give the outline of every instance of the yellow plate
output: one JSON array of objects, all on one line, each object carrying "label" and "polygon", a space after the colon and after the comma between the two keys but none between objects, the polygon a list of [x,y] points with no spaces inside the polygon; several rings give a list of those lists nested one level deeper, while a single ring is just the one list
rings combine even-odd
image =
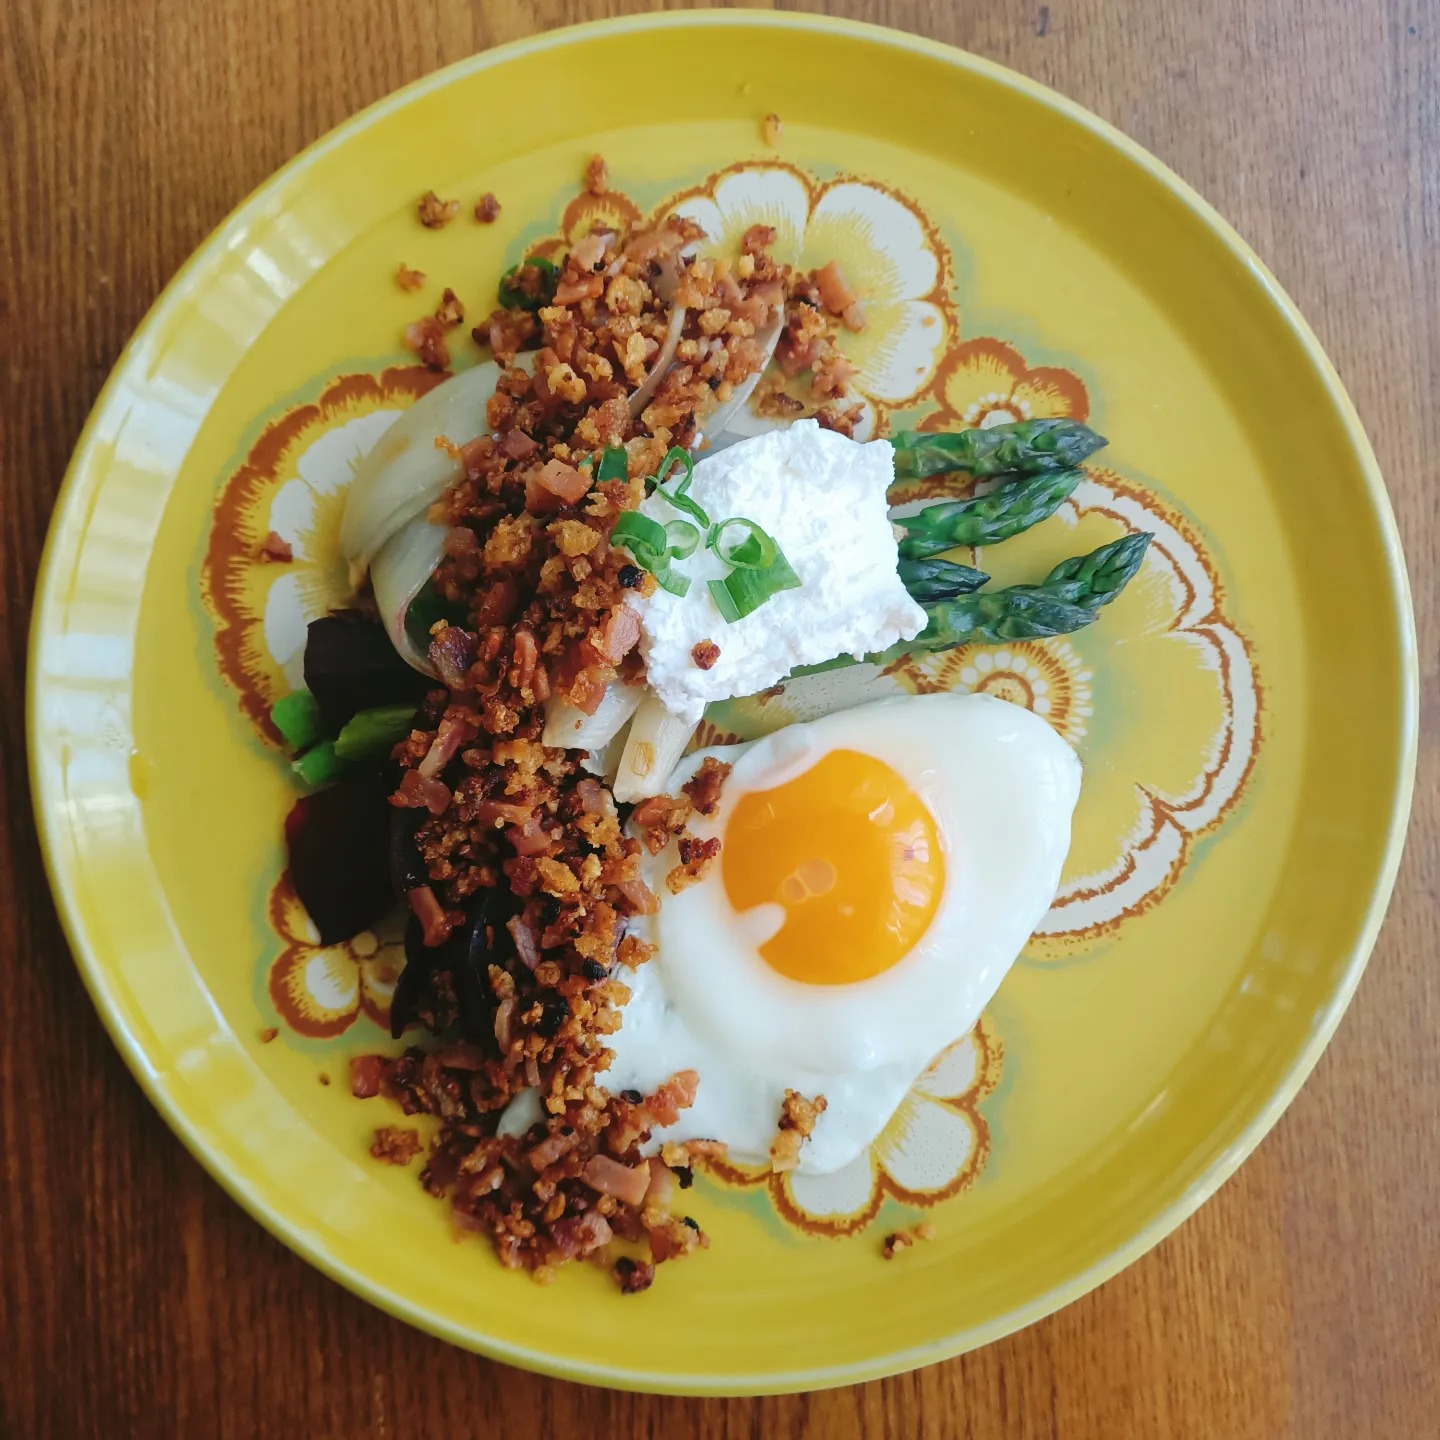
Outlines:
[{"label": "yellow plate", "polygon": [[[185,1143],[250,1212],[324,1271],[399,1317],[501,1359],[579,1380],[661,1390],[734,1394],[845,1384],[943,1358],[995,1338],[1081,1295],[1162,1238],[1223,1181],[1278,1117],[1335,1027],[1371,948],[1396,869],[1415,756],[1416,672],[1404,568],[1382,483],[1353,409],[1308,328],[1257,260],[1210,209],[1148,155],[1091,116],[1026,80],[931,42],[857,25],[775,13],[652,15],[549,35],[477,56],[376,105],[298,158],[240,207],[171,283],[120,361],[84,432],[59,504],[35,608],[29,713],[34,789],[53,885],[86,981],[128,1064]],[[1032,414],[1085,414],[1113,440],[1073,502],[1042,528],[986,557],[1001,578],[1030,575],[1127,527],[1158,532],[1146,570],[1094,628],[1066,640],[959,654],[866,682],[873,689],[980,688],[1038,708],[1080,749],[1088,774],[1058,904],[977,1030],[925,1078],[865,1164],[826,1184],[780,1186],[738,1171],[704,1180],[692,1196],[714,1246],[632,1300],[587,1268],[546,1289],[501,1270],[483,1246],[453,1244],[445,1208],[366,1154],[369,1128],[391,1117],[345,1093],[347,1057],[378,1047],[396,951],[385,932],[321,952],[279,880],[281,818],[293,792],[262,713],[295,670],[299,625],[338,590],[334,487],[358,447],[425,385],[398,340],[449,283],[478,319],[504,265],[609,213],[649,213],[681,197],[725,236],[765,217],[806,264],[835,254],[868,297],[857,387],[875,418],[953,426]],[[759,730],[796,711],[788,697],[720,712],[717,730]],[[418,226],[414,201],[428,187],[466,202],[461,219],[440,232]],[[881,1236],[927,1217],[937,1236],[885,1265]],[[606,155],[614,194],[572,204],[587,155]],[[262,566],[255,551],[270,529],[295,543],[295,563]],[[497,224],[477,226],[468,206],[487,189],[503,200]],[[431,276],[418,296],[392,282],[400,260]],[[761,116],[782,117],[779,148],[762,141]]]}]

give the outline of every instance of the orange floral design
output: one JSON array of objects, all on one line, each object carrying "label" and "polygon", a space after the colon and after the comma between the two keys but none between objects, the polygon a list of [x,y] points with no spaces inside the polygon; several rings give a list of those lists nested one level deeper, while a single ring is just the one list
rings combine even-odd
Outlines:
[{"label": "orange floral design", "polygon": [[933,431],[980,428],[1038,418],[1069,418],[1084,421],[1089,413],[1088,393],[1077,375],[1057,367],[1030,367],[1018,350],[998,338],[982,337],[959,343],[943,359],[931,391],[940,405],[918,428]]},{"label": "orange floral design", "polygon": [[725,1183],[742,1187],[764,1186],[782,1219],[809,1234],[837,1237],[854,1234],[872,1223],[887,1198],[927,1209],[968,1189],[983,1168],[990,1152],[990,1130],[980,1106],[999,1081],[1004,1049],[984,1017],[972,1032],[946,1050],[914,1085],[895,1114],[867,1151],[841,1170],[825,1176],[782,1173],[723,1160],[709,1162],[709,1172]]},{"label": "orange floral design", "polygon": [[[201,578],[201,598],[215,625],[215,650],[222,677],[238,691],[242,710],[268,740],[277,740],[267,714],[274,699],[303,683],[300,672],[306,623],[349,599],[350,588],[337,539],[351,467],[401,411],[446,377],[422,367],[396,366],[377,375],[346,374],[329,381],[315,402],[291,408],[266,425],[239,468],[225,481],[215,508]],[[289,563],[267,563],[261,556],[261,545],[272,531],[291,546],[293,558]]]},{"label": "orange floral design", "polygon": [[321,946],[312,922],[297,897],[287,873],[273,887],[267,908],[270,924],[284,946],[269,968],[268,991],[282,1022],[293,1031],[310,1038],[330,1038],[345,1032],[362,1013],[388,1032],[391,995],[405,960],[402,925],[392,920],[340,944]]}]

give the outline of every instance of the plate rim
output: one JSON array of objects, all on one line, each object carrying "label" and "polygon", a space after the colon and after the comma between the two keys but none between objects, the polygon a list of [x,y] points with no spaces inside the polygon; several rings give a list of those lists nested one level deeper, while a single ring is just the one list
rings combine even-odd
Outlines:
[{"label": "plate rim", "polygon": [[[1305,1082],[1339,1025],[1368,962],[1392,896],[1407,832],[1417,764],[1419,671],[1413,604],[1399,531],[1380,469],[1356,408],[1320,342],[1292,299],[1233,226],[1181,176],[1112,124],[1055,90],[1004,65],[943,42],[876,24],[811,13],[740,8],[650,12],[551,29],[478,52],[408,83],[344,119],[266,177],[201,241],[160,292],[117,357],[83,425],[56,497],[35,583],[27,655],[25,715],[29,784],[44,868],[64,934],[91,1002],[145,1097],[207,1174],[261,1226],[300,1258],[377,1308],[451,1344],[555,1378],[625,1390],[688,1395],[760,1395],[837,1387],[881,1378],[961,1355],[1034,1323],[1080,1298],[1129,1266],[1178,1228],[1229,1179],[1268,1134]],[[192,277],[246,227],[270,193],[411,100],[467,76],[543,50],[587,42],[591,37],[662,29],[730,26],[838,34],[927,58],[1009,88],[1088,134],[1147,173],[1248,269],[1297,341],[1343,424],[1382,535],[1400,666],[1398,769],[1380,861],[1361,925],[1336,986],[1284,1077],[1219,1158],[1144,1228],[1081,1272],[993,1319],[916,1346],[837,1366],[789,1372],[695,1376],[593,1365],[579,1359],[508,1344],[500,1335],[478,1333],[375,1283],[329,1252],[290,1217],[279,1214],[213,1151],[203,1123],[193,1120],[148,1064],[140,1039],[126,1027],[79,916],[63,856],[61,810],[49,788],[40,736],[37,661],[56,603],[54,571],[62,534],[84,533],[82,473],[93,466],[95,437],[136,354],[190,289]]]}]

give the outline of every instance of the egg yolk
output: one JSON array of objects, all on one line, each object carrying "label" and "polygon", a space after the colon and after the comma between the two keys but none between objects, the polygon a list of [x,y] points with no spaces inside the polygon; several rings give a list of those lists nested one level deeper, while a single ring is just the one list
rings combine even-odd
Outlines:
[{"label": "egg yolk", "polygon": [[770,967],[793,980],[814,984],[845,984],[868,979],[896,965],[913,947],[933,920],[943,890],[945,870],[936,824],[928,809],[894,769],[871,756],[848,749],[830,752],[802,775],[769,790],[746,793],[736,804],[726,830],[720,862],[727,899],[738,912],[774,903],[784,909],[784,923],[758,950]]}]

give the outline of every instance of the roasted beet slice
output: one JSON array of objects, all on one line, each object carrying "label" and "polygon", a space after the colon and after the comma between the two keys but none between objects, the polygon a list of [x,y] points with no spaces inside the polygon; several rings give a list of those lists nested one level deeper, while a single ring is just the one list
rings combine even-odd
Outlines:
[{"label": "roasted beet slice", "polygon": [[381,625],[358,615],[339,614],[319,618],[309,624],[304,659],[305,684],[317,700],[327,731],[335,734],[359,710],[409,702],[419,704],[431,682],[400,658]]},{"label": "roasted beet slice", "polygon": [[299,799],[285,821],[289,873],[296,892],[318,930],[322,945],[345,941],[382,918],[396,903],[390,884],[390,815],[385,778],[373,770],[351,773],[335,785]]},{"label": "roasted beet slice", "polygon": [[392,1035],[398,1039],[408,1024],[417,1019],[433,973],[444,971],[450,974],[463,1035],[488,1045],[493,1034],[493,1005],[488,979],[488,966],[512,948],[504,924],[514,906],[513,898],[501,886],[473,896],[467,908],[465,921],[455,928],[442,946],[428,947],[423,942],[423,928],[414,915],[409,918],[405,939],[406,963],[393,992],[390,1009]]}]

